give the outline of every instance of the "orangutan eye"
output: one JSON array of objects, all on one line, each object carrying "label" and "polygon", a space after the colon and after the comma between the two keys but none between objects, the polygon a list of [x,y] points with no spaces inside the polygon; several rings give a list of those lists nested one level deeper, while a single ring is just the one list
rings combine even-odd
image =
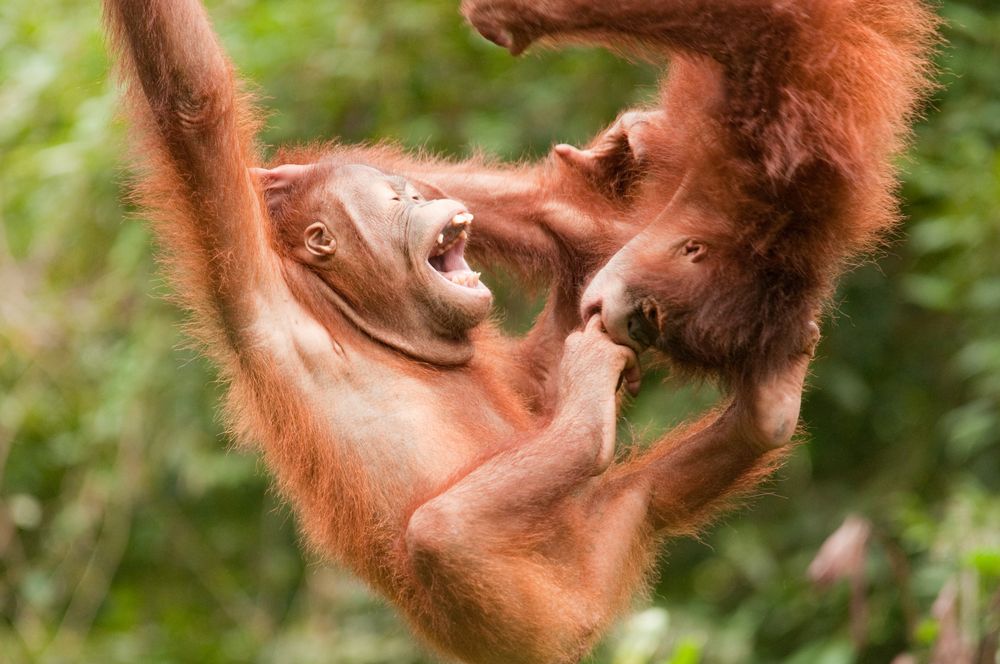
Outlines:
[{"label": "orangutan eye", "polygon": [[707,247],[703,243],[696,240],[687,240],[680,249],[680,254],[692,263],[697,263],[702,261],[706,257]]}]

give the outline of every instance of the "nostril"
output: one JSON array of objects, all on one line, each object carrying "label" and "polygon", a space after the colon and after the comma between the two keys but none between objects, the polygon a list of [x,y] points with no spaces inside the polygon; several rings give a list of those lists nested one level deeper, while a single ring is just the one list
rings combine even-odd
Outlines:
[{"label": "nostril", "polygon": [[652,345],[657,335],[657,330],[653,323],[640,311],[636,311],[628,318],[627,325],[628,334],[631,339],[645,348]]}]

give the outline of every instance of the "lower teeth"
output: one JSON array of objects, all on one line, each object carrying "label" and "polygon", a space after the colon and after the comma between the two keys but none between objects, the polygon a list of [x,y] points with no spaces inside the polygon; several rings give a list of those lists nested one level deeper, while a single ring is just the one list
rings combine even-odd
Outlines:
[{"label": "lower teeth", "polygon": [[458,285],[469,287],[476,287],[479,283],[480,273],[474,272],[463,272],[463,273],[451,275],[448,276],[449,280]]}]

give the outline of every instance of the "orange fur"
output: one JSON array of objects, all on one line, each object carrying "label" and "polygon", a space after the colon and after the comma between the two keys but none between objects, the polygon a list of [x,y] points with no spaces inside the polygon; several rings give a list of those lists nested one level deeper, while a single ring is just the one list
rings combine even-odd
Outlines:
[{"label": "orange fur", "polygon": [[[836,278],[855,255],[872,249],[898,221],[895,159],[905,145],[917,103],[929,87],[929,54],[935,44],[938,20],[920,0],[624,0],[614,3],[568,0],[466,0],[462,9],[483,34],[518,52],[531,43],[590,42],[670,56],[670,68],[662,86],[658,111],[642,126],[640,176],[629,180],[623,217],[639,226],[652,222],[613,258],[606,270],[635,295],[630,307],[646,301],[661,335],[656,344],[682,369],[716,375],[731,383],[775,372],[802,344],[800,331],[828,302]],[[709,259],[699,271],[685,270],[674,257],[673,239],[688,237],[708,243]]]},{"label": "orange fur", "polygon": [[[201,6],[194,0],[104,0],[112,47],[120,56],[139,178],[137,198],[150,217],[177,297],[192,314],[191,329],[230,385],[226,411],[237,439],[258,443],[284,494],[294,504],[309,543],[355,572],[396,604],[429,645],[471,662],[572,662],[580,659],[643,584],[662,534],[695,531],[727,496],[756,484],[782,452],[765,453],[762,445],[784,443],[760,428],[760,386],[746,384],[729,407],[662,441],[647,455],[613,464],[602,456],[614,444],[616,384],[630,353],[610,341],[593,322],[578,334],[577,301],[587,275],[638,228],[607,217],[627,208],[553,157],[538,165],[504,166],[480,160],[454,164],[385,147],[323,147],[285,154],[288,160],[325,164],[277,205],[258,189],[248,169],[260,162],[254,139],[257,117],[246,95],[241,95]],[[407,175],[438,199],[454,191],[476,212],[481,254],[501,262],[544,269],[554,284],[548,307],[526,339],[507,339],[488,323],[454,333],[475,352],[467,362],[434,364],[371,337],[329,299],[333,286],[319,269],[296,258],[310,210],[341,204],[337,166],[356,162]],[[790,398],[800,393],[806,362],[801,355],[787,377]],[[385,233],[399,233],[398,224],[341,214],[341,224],[385,223]],[[376,279],[355,288],[360,298],[387,298]]]}]

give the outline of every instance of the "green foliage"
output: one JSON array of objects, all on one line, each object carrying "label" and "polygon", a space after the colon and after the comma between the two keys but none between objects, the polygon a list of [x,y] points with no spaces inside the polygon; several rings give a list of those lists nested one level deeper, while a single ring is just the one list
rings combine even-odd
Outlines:
[{"label": "green foliage", "polygon": [[[165,303],[144,227],[122,205],[122,127],[114,119],[116,98],[101,40],[97,2],[6,0],[0,8],[0,639],[2,662],[430,662],[392,612],[343,574],[302,556],[292,517],[269,490],[266,474],[253,454],[231,450],[215,416],[219,393],[212,370],[185,347],[176,311]],[[828,322],[804,416],[811,433],[769,495],[709,533],[702,542],[674,541],[663,564],[654,603],[623,622],[593,658],[611,664],[794,662],[886,662],[905,650],[925,659],[948,619],[930,610],[945,584],[955,583],[965,637],[974,641],[1000,622],[990,605],[1000,583],[1000,85],[1000,10],[991,0],[945,1],[941,10],[949,21],[940,90],[919,129],[903,187],[910,222],[876,266],[858,268],[842,285],[835,318]],[[595,51],[537,53],[516,61],[473,35],[457,17],[458,0],[345,1],[216,0],[208,5],[232,59],[259,88],[271,116],[265,139],[272,144],[337,136],[350,140],[386,138],[459,156],[480,149],[513,158],[543,154],[554,140],[580,142],[655,88],[656,73]],[[820,591],[806,579],[806,568],[822,542],[851,511],[863,514],[875,524],[866,564],[864,639],[851,638],[850,592],[844,584]],[[688,391],[647,378],[645,393],[631,410],[639,439],[647,439],[713,399],[712,390]],[[513,290],[505,303],[511,328],[524,329],[535,304]]]}]

